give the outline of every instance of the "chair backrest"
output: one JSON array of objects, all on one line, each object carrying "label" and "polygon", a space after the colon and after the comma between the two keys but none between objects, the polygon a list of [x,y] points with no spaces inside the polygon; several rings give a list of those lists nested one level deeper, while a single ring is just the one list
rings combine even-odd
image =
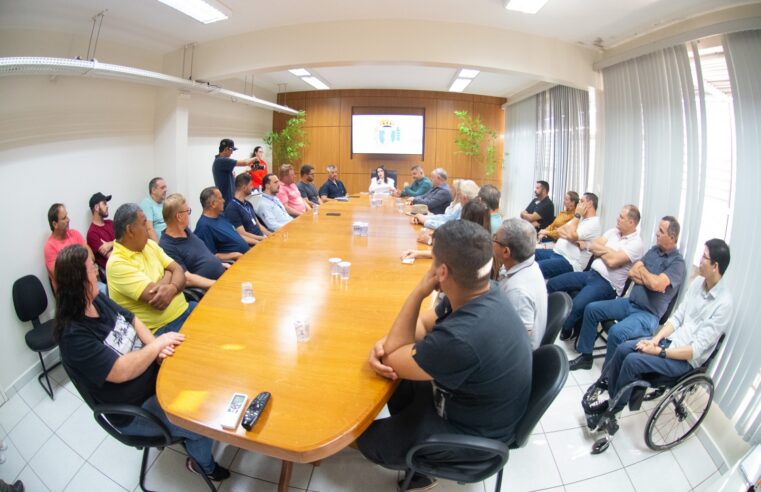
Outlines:
[{"label": "chair backrest", "polygon": [[13,285],[12,290],[12,294],[15,311],[19,319],[23,322],[37,320],[42,313],[48,308],[48,299],[41,282],[35,275],[27,275],[16,280]]},{"label": "chair backrest", "polygon": [[699,368],[702,372],[706,372],[711,363],[718,353],[725,339],[726,334],[722,334],[716,344],[716,345],[710,355],[703,364]]},{"label": "chair backrest", "polygon": [[668,305],[666,310],[660,319],[658,324],[662,325],[665,324],[668,320],[672,313],[680,293],[680,289],[676,289]]},{"label": "chair backrest", "polygon": [[565,352],[555,344],[541,346],[533,352],[532,377],[531,393],[525,413],[517,425],[513,439],[509,447],[513,449],[523,447],[534,428],[564,386],[569,372],[569,364]]},{"label": "chair backrest", "polygon": [[570,314],[572,307],[572,298],[565,292],[559,291],[549,294],[548,299],[548,310],[546,330],[540,345],[549,345],[554,343],[560,331],[565,320]]},{"label": "chair backrest", "polygon": [[[389,178],[393,179],[395,186],[399,187],[398,184],[397,177],[397,173],[395,170],[385,169],[386,175]],[[377,169],[373,169],[371,172],[371,178],[373,178],[377,177]]]}]

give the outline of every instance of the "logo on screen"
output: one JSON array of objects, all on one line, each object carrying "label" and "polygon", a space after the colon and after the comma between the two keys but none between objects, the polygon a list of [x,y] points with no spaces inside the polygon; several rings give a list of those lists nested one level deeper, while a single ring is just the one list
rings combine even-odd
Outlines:
[{"label": "logo on screen", "polygon": [[381,119],[378,126],[376,127],[375,132],[376,141],[382,146],[386,145],[390,145],[401,141],[401,129],[392,119]]}]

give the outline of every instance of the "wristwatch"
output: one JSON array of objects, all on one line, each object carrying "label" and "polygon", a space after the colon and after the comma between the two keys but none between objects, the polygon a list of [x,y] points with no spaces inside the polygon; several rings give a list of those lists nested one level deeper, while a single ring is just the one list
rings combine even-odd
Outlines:
[{"label": "wristwatch", "polygon": [[580,219],[582,218],[581,214],[577,213],[575,213],[574,216],[576,219]]},{"label": "wristwatch", "polygon": [[661,347],[661,349],[659,355],[662,358],[667,358],[666,349],[667,348]]}]

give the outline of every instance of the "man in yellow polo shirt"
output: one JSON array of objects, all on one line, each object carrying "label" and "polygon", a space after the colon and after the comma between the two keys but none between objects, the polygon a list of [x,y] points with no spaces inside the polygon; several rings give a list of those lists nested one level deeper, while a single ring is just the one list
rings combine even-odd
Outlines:
[{"label": "man in yellow polo shirt", "polygon": [[195,302],[188,303],[184,297],[185,276],[182,267],[171,259],[154,241],[149,239],[146,215],[136,203],[126,203],[119,207],[114,217],[115,240],[113,251],[107,263],[106,271],[109,295],[116,303],[134,313],[156,336],[168,331],[179,331],[183,323],[195,306]]}]

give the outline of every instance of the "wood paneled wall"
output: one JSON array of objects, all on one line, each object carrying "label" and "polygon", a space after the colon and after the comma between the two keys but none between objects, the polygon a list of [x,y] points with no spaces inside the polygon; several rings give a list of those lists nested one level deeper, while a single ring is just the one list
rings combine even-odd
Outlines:
[{"label": "wood paneled wall", "polygon": [[[480,185],[490,183],[501,189],[501,167],[503,153],[504,111],[501,107],[507,100],[502,98],[442,92],[400,90],[334,90],[284,93],[278,94],[278,103],[306,111],[306,127],[309,143],[302,160],[293,163],[297,170],[303,162],[314,166],[316,171],[315,183],[320,186],[326,178],[325,167],[330,164],[338,165],[339,176],[351,194],[368,190],[371,171],[380,165],[397,172],[399,182],[411,181],[410,166],[421,163],[427,174],[437,166],[446,169],[451,179],[458,178],[472,179]],[[425,135],[423,160],[418,156],[403,156],[351,155],[351,116],[353,107],[378,107],[390,110],[397,109],[421,108],[425,110]],[[457,120],[455,110],[465,110],[472,114],[480,115],[484,122],[500,135],[497,152],[498,160],[495,172],[490,176],[485,176],[484,166],[471,158],[458,153],[454,141],[457,135]],[[274,112],[273,130],[282,130],[289,116]]]}]

